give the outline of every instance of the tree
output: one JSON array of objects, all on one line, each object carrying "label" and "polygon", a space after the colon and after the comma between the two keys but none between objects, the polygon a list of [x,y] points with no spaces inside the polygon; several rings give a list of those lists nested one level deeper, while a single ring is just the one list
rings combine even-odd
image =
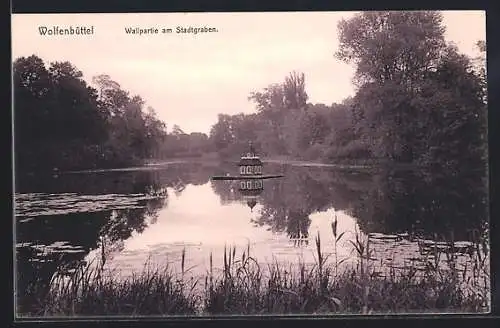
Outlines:
[{"label": "tree", "polygon": [[305,77],[304,73],[300,73],[293,71],[290,75],[286,77],[282,87],[283,87],[285,103],[285,107],[289,109],[304,110],[306,109],[306,105],[308,98],[308,96],[305,90]]},{"label": "tree", "polygon": [[35,172],[57,168],[61,170],[130,165],[143,158],[153,156],[165,134],[163,122],[157,119],[153,109],[146,114],[143,110],[146,102],[138,96],[132,97],[107,75],[101,75],[93,79],[100,91],[88,86],[83,77],[83,73],[69,62],[52,62],[47,69],[43,60],[35,56],[17,58],[13,66],[14,80],[16,168],[18,172]]},{"label": "tree", "polygon": [[52,129],[47,136],[52,136],[55,140],[82,139],[86,139],[95,144],[102,142],[107,137],[106,126],[101,113],[97,110],[97,95],[94,89],[88,86],[84,80],[82,72],[68,62],[53,62],[48,69],[51,77],[53,94],[51,109],[53,113],[53,121],[51,121],[59,127]]},{"label": "tree", "polygon": [[220,151],[225,149],[232,143],[234,139],[232,134],[230,120],[230,116],[225,114],[219,114],[217,124],[213,125],[210,131],[210,138],[213,142],[217,151]]},{"label": "tree", "polygon": [[310,117],[305,111],[290,111],[285,116],[284,122],[281,128],[285,146],[288,154],[300,158],[303,153],[311,144],[312,136],[312,127]]},{"label": "tree", "polygon": [[175,124],[174,124],[172,132],[173,135],[178,136],[184,135],[185,133],[180,127],[179,125]]},{"label": "tree", "polygon": [[148,105],[147,111],[144,115],[144,120],[146,131],[147,155],[145,156],[150,157],[159,158],[161,145],[165,142],[167,133],[166,132],[166,124],[162,121],[157,118],[156,112],[154,108]]},{"label": "tree", "polygon": [[[481,83],[480,70],[474,68],[469,58],[459,53],[456,47],[445,42],[442,16],[439,12],[420,11],[416,12],[366,12],[339,23],[340,46],[335,56],[348,63],[356,64],[356,82],[358,89],[351,103],[356,142],[368,136],[370,152],[377,158],[393,161],[416,162],[456,168],[466,160],[460,152],[466,149],[477,162],[472,167],[478,167],[481,149],[485,141],[484,127],[485,107],[485,85]],[[485,45],[479,41],[478,46],[483,49]]]},{"label": "tree", "polygon": [[99,92],[99,98],[103,98],[105,90],[115,90],[120,89],[120,85],[116,82],[112,80],[110,76],[106,74],[100,74],[102,75],[95,76],[92,78],[92,82],[97,85]]},{"label": "tree", "polygon": [[486,105],[487,101],[487,73],[486,50],[486,43],[483,39],[476,42],[476,46],[479,51],[479,55],[473,59],[474,69],[475,73],[479,78],[481,82],[482,87],[484,96],[483,101]]},{"label": "tree", "polygon": [[79,70],[69,62],[65,61],[66,62],[59,62],[57,61],[50,64],[49,71],[55,83],[59,83],[63,81],[61,80],[68,79],[77,79],[79,83],[84,81],[80,80],[83,76],[82,72]]},{"label": "tree", "polygon": [[16,60],[13,65],[13,82],[15,106],[14,114],[15,128],[14,128],[16,148],[21,149],[28,147],[30,143],[44,137],[45,127],[43,123],[46,119],[48,112],[48,100],[52,87],[49,73],[42,59],[33,55],[29,57],[21,57]]},{"label": "tree", "polygon": [[282,81],[284,82],[271,84],[262,91],[250,93],[249,100],[255,103],[257,111],[261,117],[260,123],[262,127],[262,131],[260,134],[261,143],[265,151],[269,153],[280,154],[285,154],[289,151],[285,137],[284,126],[287,116],[297,116],[296,112],[303,111],[307,109],[306,105],[308,97],[305,88],[305,76],[303,73],[293,72]]},{"label": "tree", "polygon": [[[471,60],[464,55],[459,54],[456,48],[450,47],[446,56],[442,60],[435,72],[429,76],[428,82],[421,95],[414,99],[414,103],[421,108],[423,113],[428,118],[420,120],[426,124],[420,128],[424,131],[422,136],[426,143],[422,150],[422,161],[426,163],[439,163],[441,167],[446,167],[460,172],[464,169],[484,171],[486,163],[487,145],[487,107],[485,101],[485,92],[480,74],[473,71]],[[422,110],[430,105],[430,110]]]},{"label": "tree", "polygon": [[120,84],[112,80],[109,76],[110,75],[102,74],[92,78],[93,83],[98,87],[99,93],[100,109],[105,113],[107,117],[111,117],[115,116],[120,115],[123,110],[125,106],[129,101],[129,95],[126,91],[121,89]]},{"label": "tree", "polygon": [[341,20],[338,25],[340,46],[335,56],[347,63],[356,63],[355,81],[358,86],[368,82],[375,82],[382,83],[388,81],[403,85],[411,91],[414,87],[414,81],[423,79],[426,72],[434,68],[441,57],[442,52],[446,47],[444,36],[445,29],[442,23],[442,14],[436,11],[406,11],[402,12],[392,11],[378,12],[378,11],[360,13],[348,20]]},{"label": "tree", "polygon": [[[48,72],[42,59],[34,55],[27,57],[21,57],[16,60],[13,65],[13,71],[14,85],[16,86],[15,91],[25,91],[29,92],[30,96],[36,98],[41,98],[46,95],[50,89],[50,77]],[[24,98],[20,98],[21,102]]]}]

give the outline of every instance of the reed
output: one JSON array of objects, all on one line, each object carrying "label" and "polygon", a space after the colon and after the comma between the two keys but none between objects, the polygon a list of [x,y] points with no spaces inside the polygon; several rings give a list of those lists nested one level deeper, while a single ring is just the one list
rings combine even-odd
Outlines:
[{"label": "reed", "polygon": [[[322,243],[319,233],[315,239],[315,264],[308,265],[302,261],[295,263],[284,263],[274,260],[266,264],[259,261],[251,254],[249,245],[239,256],[236,247],[224,247],[222,273],[214,274],[212,253],[209,259],[210,265],[204,277],[197,279],[187,277],[185,267],[186,252],[182,251],[180,275],[171,270],[145,265],[142,273],[126,279],[116,279],[118,273],[104,274],[103,266],[82,265],[68,277],[55,276],[47,293],[38,293],[35,305],[25,315],[40,316],[107,315],[209,315],[232,314],[371,314],[453,312],[486,312],[489,308],[489,283],[485,276],[487,272],[486,250],[479,243],[471,254],[468,268],[459,269],[452,253],[448,255],[444,264],[436,243],[421,274],[411,263],[397,270],[393,268],[384,276],[377,275],[370,263],[373,252],[370,248],[370,238],[357,231],[354,240],[350,241],[357,256],[356,264],[342,269],[335,250],[333,265],[327,262],[328,256],[322,252]],[[343,238],[333,230],[335,244]],[[201,289],[196,289],[199,281],[205,281]]]}]

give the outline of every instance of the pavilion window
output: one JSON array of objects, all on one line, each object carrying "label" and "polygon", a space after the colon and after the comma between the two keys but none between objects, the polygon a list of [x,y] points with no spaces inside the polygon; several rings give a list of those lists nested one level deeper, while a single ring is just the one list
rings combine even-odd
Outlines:
[{"label": "pavilion window", "polygon": [[245,174],[245,167],[244,166],[240,166],[240,174]]}]

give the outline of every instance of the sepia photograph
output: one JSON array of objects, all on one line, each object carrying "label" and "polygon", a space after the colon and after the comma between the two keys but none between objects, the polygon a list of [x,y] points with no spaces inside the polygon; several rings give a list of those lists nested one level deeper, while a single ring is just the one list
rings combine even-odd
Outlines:
[{"label": "sepia photograph", "polygon": [[13,154],[14,311],[16,319],[178,317],[329,315],[482,314],[491,312],[486,44],[486,15],[484,11],[342,11],[314,12],[12,14]]}]

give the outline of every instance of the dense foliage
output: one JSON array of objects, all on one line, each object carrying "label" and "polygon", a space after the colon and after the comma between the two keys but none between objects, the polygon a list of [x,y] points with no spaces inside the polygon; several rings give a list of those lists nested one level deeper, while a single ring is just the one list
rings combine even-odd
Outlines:
[{"label": "dense foliage", "polygon": [[198,157],[208,153],[216,153],[222,158],[239,156],[251,141],[263,156],[335,162],[401,163],[443,168],[455,171],[462,167],[483,169],[486,163],[487,113],[485,57],[486,47],[484,40],[477,43],[483,58],[469,58],[445,41],[441,13],[421,11],[417,12],[365,12],[338,23],[339,47],[335,55],[337,59],[355,66],[355,96],[330,105],[308,103],[305,74],[294,71],[280,83],[271,84],[262,90],[250,93],[249,99],[257,106],[254,114],[220,115],[208,134],[198,133],[187,134],[175,124],[167,134],[166,124],[157,118],[152,108],[144,109],[146,103],[138,96],[131,96],[106,74],[92,78],[96,89],[87,85],[80,72],[68,62],[54,62],[47,68],[41,59],[35,56],[19,58],[14,63],[15,111],[15,141],[18,171],[26,171],[104,167],[130,165],[144,159],[168,159],[177,157]]},{"label": "dense foliage", "polygon": [[[392,162],[457,167],[459,162],[462,166],[480,168],[484,167],[486,152],[486,120],[487,116],[485,58],[469,58],[459,53],[456,47],[445,42],[441,14],[437,12],[366,12],[339,23],[339,48],[335,55],[338,59],[356,66],[354,82],[357,88],[355,96],[337,104],[328,105],[307,103],[304,75],[293,72],[283,83],[271,85],[260,92],[251,93],[250,99],[256,103],[258,113],[250,115],[219,115],[219,121],[212,128],[211,136],[217,149],[222,152],[238,149],[243,140],[251,140],[267,155],[287,155],[294,158],[326,160],[330,162],[370,160],[377,162]],[[477,43],[480,51],[485,56],[485,43],[481,41]]]},{"label": "dense foliage", "polygon": [[69,62],[54,62],[47,68],[43,60],[34,55],[29,57],[21,57],[16,60],[13,67],[15,100],[15,141],[17,169],[22,172],[33,172],[57,169],[74,169],[128,165],[133,164],[142,158],[154,156],[165,133],[163,123],[157,119],[153,109],[143,110],[144,102],[139,96],[131,96],[106,75],[98,76],[94,80],[99,89],[91,88],[83,79],[82,73]]},{"label": "dense foliage", "polygon": [[180,127],[174,125],[171,132],[167,134],[167,125],[158,118],[154,109],[145,105],[145,101],[139,96],[132,96],[108,75],[100,75],[92,78],[93,87],[87,84],[81,72],[69,62],[55,62],[50,64],[48,68],[41,58],[34,55],[16,59],[13,66],[15,101],[15,132],[16,168],[20,173],[127,166],[141,163],[144,159],[199,155],[210,149],[208,135],[201,133],[185,134]]}]

